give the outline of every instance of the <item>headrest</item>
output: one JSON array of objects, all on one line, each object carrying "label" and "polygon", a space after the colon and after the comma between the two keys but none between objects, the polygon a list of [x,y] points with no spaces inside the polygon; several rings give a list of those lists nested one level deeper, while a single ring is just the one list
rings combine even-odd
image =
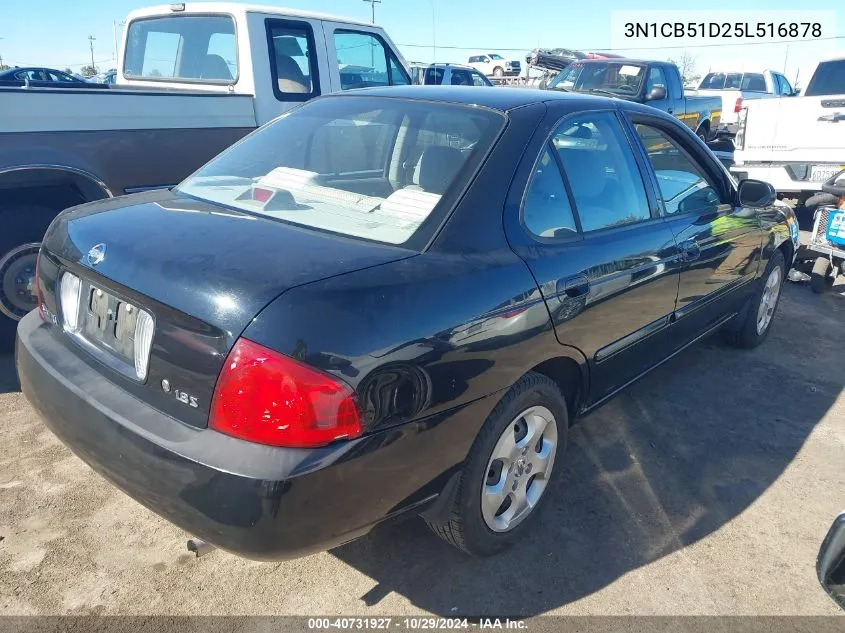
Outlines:
[{"label": "headrest", "polygon": [[414,182],[420,186],[424,191],[442,195],[455,176],[464,161],[464,155],[458,150],[448,146],[430,146],[424,150],[417,165],[414,176]]},{"label": "headrest", "polygon": [[207,54],[204,59],[201,70],[201,78],[208,79],[221,79],[232,80],[233,78],[228,65],[222,56],[214,54]]}]

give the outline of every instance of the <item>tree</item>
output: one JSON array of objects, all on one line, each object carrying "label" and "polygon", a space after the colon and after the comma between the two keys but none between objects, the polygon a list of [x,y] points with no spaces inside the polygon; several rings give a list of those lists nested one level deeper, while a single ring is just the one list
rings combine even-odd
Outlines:
[{"label": "tree", "polygon": [[680,73],[682,82],[685,86],[697,83],[701,76],[697,71],[696,64],[696,58],[687,52],[682,52],[678,62],[670,58],[668,61],[675,64],[678,68]]},{"label": "tree", "polygon": [[152,77],[162,77],[162,75],[161,71],[156,68],[154,68],[147,74]]},{"label": "tree", "polygon": [[71,68],[70,67],[66,67],[63,69],[63,73],[64,72],[71,75],[74,74]]},{"label": "tree", "polygon": [[8,65],[4,64],[0,64],[0,71],[4,71],[9,69],[12,68]]},{"label": "tree", "polygon": [[88,65],[81,68],[80,73],[83,77],[89,78],[97,74],[98,70],[95,66]]}]

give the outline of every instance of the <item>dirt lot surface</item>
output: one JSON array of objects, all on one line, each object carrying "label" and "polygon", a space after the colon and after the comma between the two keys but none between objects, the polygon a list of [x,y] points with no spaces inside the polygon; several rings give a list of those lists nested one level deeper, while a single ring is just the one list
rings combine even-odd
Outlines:
[{"label": "dirt lot surface", "polygon": [[0,614],[399,614],[429,612],[445,615],[477,614],[835,614],[839,611],[814,579],[815,554],[830,523],[845,504],[845,356],[839,336],[845,322],[845,285],[819,298],[805,286],[788,284],[770,338],[762,347],[749,353],[728,348],[716,338],[692,347],[573,428],[564,474],[535,537],[495,559],[469,560],[429,534],[418,519],[379,529],[363,539],[333,551],[279,564],[254,563],[217,551],[197,560],[185,551],[185,533],[126,497],[90,470],[46,430],[18,390],[11,356],[0,360]]}]

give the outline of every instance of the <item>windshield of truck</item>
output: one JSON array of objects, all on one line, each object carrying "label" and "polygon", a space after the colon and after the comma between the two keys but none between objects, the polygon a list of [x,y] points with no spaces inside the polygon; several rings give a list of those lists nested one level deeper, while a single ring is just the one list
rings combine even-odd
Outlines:
[{"label": "windshield of truck", "polygon": [[823,62],[819,64],[809,83],[805,92],[805,96],[818,96],[841,95],[845,94],[845,59]]},{"label": "windshield of truck", "polygon": [[213,160],[177,187],[179,192],[214,203],[290,223],[336,233],[415,248],[417,243],[425,244],[454,198],[477,168],[504,126],[505,116],[482,108],[390,98],[358,97],[326,97],[306,104],[258,130]]},{"label": "windshield of truck", "polygon": [[230,84],[238,78],[238,67],[234,20],[230,16],[186,15],[159,17],[135,20],[129,24],[124,63],[124,75],[128,78],[150,80],[163,80]]},{"label": "windshield of truck", "polygon": [[500,60],[504,59],[501,55],[497,54],[491,54],[490,57],[491,59],[496,60]]},{"label": "windshield of truck", "polygon": [[553,89],[561,89],[580,92],[602,91],[625,95],[635,95],[639,93],[646,74],[646,66],[627,62],[608,61],[588,64],[576,62],[571,64],[552,81],[549,87]]}]

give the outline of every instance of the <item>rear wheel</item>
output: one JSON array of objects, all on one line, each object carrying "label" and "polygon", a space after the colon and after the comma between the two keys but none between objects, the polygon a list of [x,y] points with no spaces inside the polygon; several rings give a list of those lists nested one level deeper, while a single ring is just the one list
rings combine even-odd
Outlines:
[{"label": "rear wheel", "polygon": [[529,373],[517,382],[491,413],[471,448],[452,501],[452,506],[442,522],[428,522],[434,532],[449,543],[467,553],[480,556],[492,555],[527,537],[537,519],[539,510],[549,495],[549,489],[562,471],[560,465],[566,445],[568,426],[566,403],[556,384],[543,374]]},{"label": "rear wheel", "polygon": [[820,256],[815,261],[812,270],[810,282],[811,289],[818,294],[824,293],[829,289],[833,282],[832,268],[830,260],[826,257]]}]

